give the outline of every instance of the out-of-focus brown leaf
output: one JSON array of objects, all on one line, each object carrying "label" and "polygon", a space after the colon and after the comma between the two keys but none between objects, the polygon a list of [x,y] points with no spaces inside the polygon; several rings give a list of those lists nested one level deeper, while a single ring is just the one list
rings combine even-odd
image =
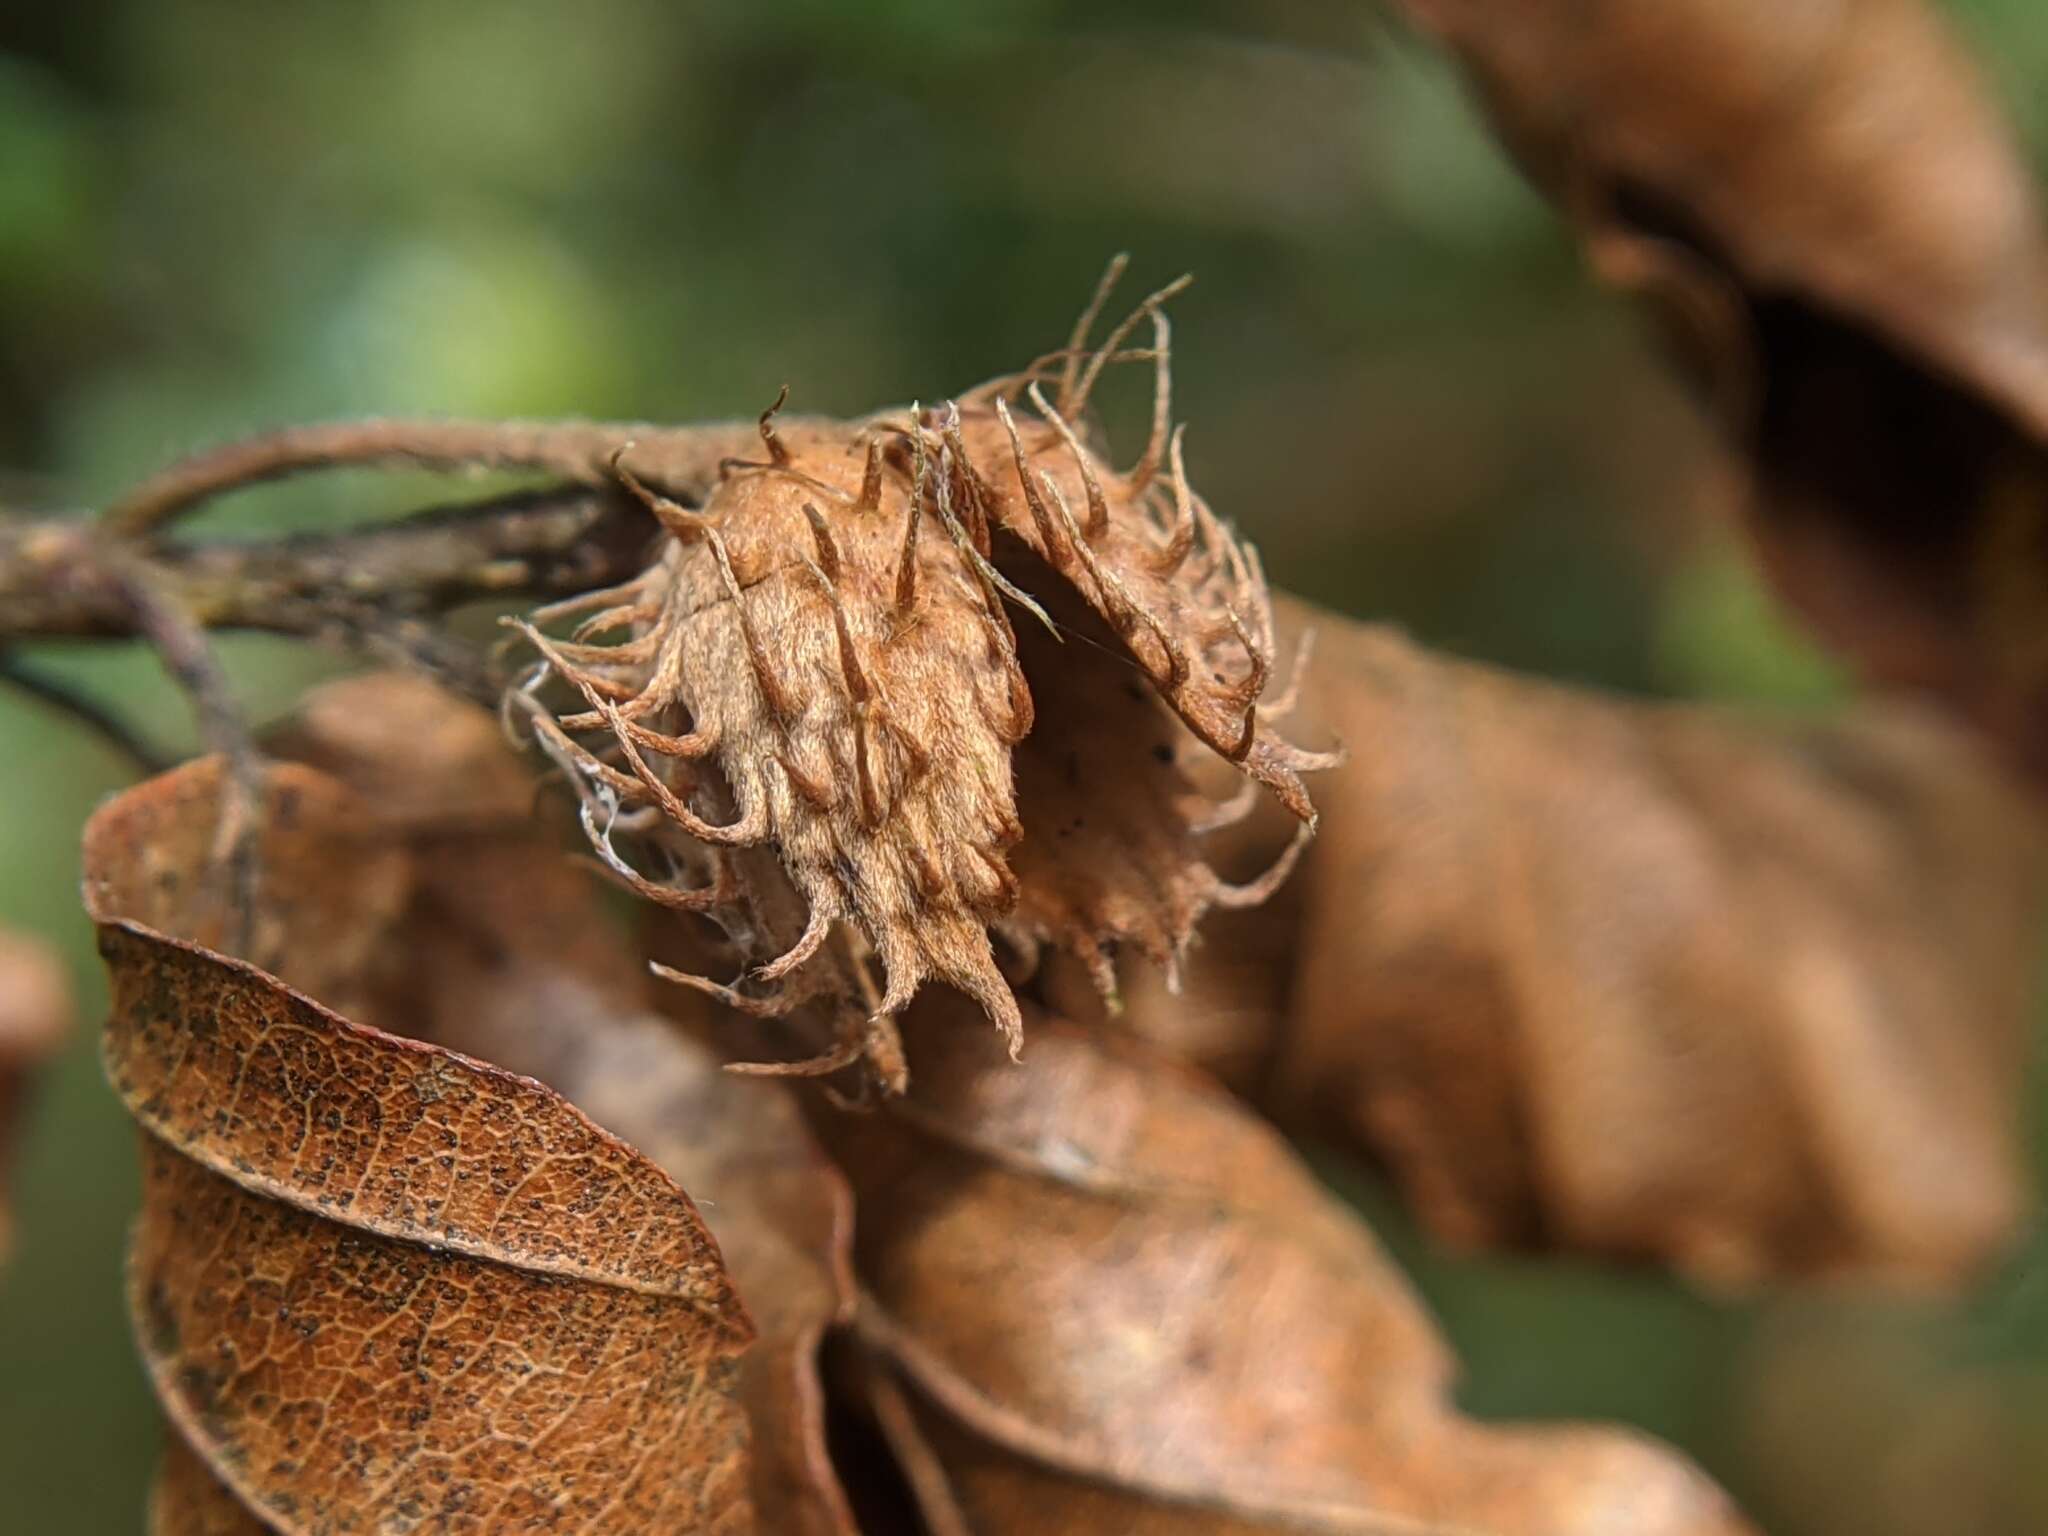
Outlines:
[{"label": "out-of-focus brown leaf", "polygon": [[267,1536],[273,1528],[264,1524],[217,1478],[179,1435],[167,1436],[150,1502],[148,1525],[150,1536]]},{"label": "out-of-focus brown leaf", "polygon": [[[115,991],[104,1048],[110,1079],[144,1131],[145,1206],[130,1251],[130,1306],[146,1367],[177,1432],[244,1504],[277,1531],[356,1531],[412,1524],[481,1531],[530,1521],[614,1530],[751,1530],[746,1422],[735,1395],[734,1359],[752,1333],[709,1231],[672,1178],[540,1084],[441,1048],[356,1025],[252,966],[178,937],[178,892],[197,892],[221,782],[216,759],[155,779],[103,808],[86,831],[86,889]],[[282,955],[315,955],[329,942],[360,957],[387,927],[339,898],[404,882],[404,853],[365,847],[368,818],[338,784],[288,765],[270,777],[263,867],[267,891],[319,890],[322,899],[277,907],[270,932]],[[192,1479],[173,1466],[156,1505],[161,1529],[206,1529],[207,1510],[180,1501]]]},{"label": "out-of-focus brown leaf", "polygon": [[828,1454],[817,1356],[824,1331],[851,1313],[851,1197],[781,1085],[727,1075],[707,1049],[643,1008],[644,968],[618,926],[606,921],[592,881],[531,823],[532,781],[488,713],[412,676],[388,674],[335,682],[310,694],[273,748],[321,765],[361,793],[383,829],[411,855],[411,900],[386,945],[387,992],[370,1011],[379,1022],[542,1080],[696,1193],[760,1335],[739,1363],[739,1390],[752,1427],[754,1507],[761,1530],[795,1536],[845,1536],[855,1528]]},{"label": "out-of-focus brown leaf", "polygon": [[1391,632],[1316,615],[1320,640],[1306,708],[1352,752],[1326,781],[1322,828],[1285,906],[1213,918],[1181,1000],[1139,973],[1125,977],[1135,1026],[1212,1065],[1291,1123],[1368,1147],[1388,1162],[1426,1221],[1459,1243],[1544,1242],[1669,1262],[1707,1281],[1853,1270],[1952,1281],[1999,1247],[2025,1205],[2017,1123],[2041,885],[2041,836],[2029,808],[1953,730],[1913,712],[1867,709],[1826,724],[1765,723],[1707,709],[1620,703],[1427,655]]},{"label": "out-of-focus brown leaf", "polygon": [[12,1242],[10,1179],[13,1151],[33,1069],[57,1049],[70,1029],[73,1014],[71,992],[61,961],[47,946],[22,935],[0,929],[0,1264],[6,1261]]},{"label": "out-of-focus brown leaf", "polygon": [[[294,771],[278,776],[268,787],[264,816],[259,904],[248,922],[246,961],[341,1013],[359,1014],[375,991],[380,949],[405,908],[409,885],[407,861],[376,829],[364,807],[344,787],[317,773]],[[85,903],[96,919],[124,920],[220,955],[227,948],[231,919],[221,882],[212,877],[221,793],[220,776],[209,767],[192,766],[162,775],[111,804],[87,827]]]},{"label": "out-of-focus brown leaf", "polygon": [[1487,1428],[1461,1418],[1449,1407],[1450,1357],[1399,1275],[1354,1218],[1326,1194],[1274,1134],[1218,1089],[1139,1043],[1035,1018],[1021,1066],[960,1017],[927,1007],[910,1015],[911,1094],[869,1115],[820,1115],[820,1123],[856,1185],[863,1330],[882,1362],[878,1412],[937,1531],[1259,1532],[1709,1533],[1745,1529],[1725,1500],[1677,1457],[1629,1434],[1581,1428]]},{"label": "out-of-focus brown leaf", "polygon": [[1466,60],[1508,144],[1579,229],[1598,272],[1649,296],[1691,360],[1709,374],[1715,404],[1755,468],[1754,522],[1767,564],[1789,598],[1832,640],[1880,677],[1943,689],[2013,747],[2037,778],[2048,770],[2048,394],[2048,252],[2033,181],[1977,74],[1924,0],[1402,0],[1403,6]]},{"label": "out-of-focus brown leaf", "polygon": [[391,834],[502,834],[523,828],[532,816],[535,794],[531,770],[507,744],[497,719],[489,712],[413,673],[381,673],[338,680],[310,691],[267,743],[271,753],[319,769],[353,789],[381,831]]}]

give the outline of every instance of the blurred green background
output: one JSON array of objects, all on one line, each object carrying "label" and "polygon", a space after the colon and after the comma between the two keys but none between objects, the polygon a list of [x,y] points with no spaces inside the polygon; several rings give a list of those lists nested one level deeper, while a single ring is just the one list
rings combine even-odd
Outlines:
[{"label": "blurred green background", "polygon": [[[962,387],[1057,344],[1109,252],[1129,248],[1141,284],[1193,269],[1199,285],[1176,307],[1180,401],[1197,482],[1262,545],[1278,582],[1461,653],[1631,691],[1826,709],[1844,685],[1771,614],[1729,533],[1730,474],[1624,304],[1592,288],[1563,233],[1491,144],[1446,62],[1366,4],[1320,0],[1047,0],[433,6],[384,0],[269,8],[207,0],[83,0],[4,10],[0,80],[0,499],[18,506],[84,506],[181,450],[286,419],[400,411],[706,418],[752,413],[789,381],[795,409],[846,412]],[[1684,1445],[1783,1536],[2048,1530],[2048,1246],[2038,1241],[1961,1302],[1835,1294],[1711,1302],[1659,1277],[1555,1261],[1470,1262],[1436,1254],[1369,1178],[1336,1171],[1427,1290],[1468,1366],[1463,1399],[1478,1413],[1624,1419]],[[19,1259],[0,1279],[0,1526],[28,1533],[136,1530],[158,1430],[120,1316],[120,1238],[135,1197],[130,1132],[97,1075],[89,1026],[43,1087],[19,1171]],[[77,828],[125,769],[85,733],[32,703],[0,694],[0,922],[51,936],[73,958],[88,1027],[105,1001],[75,897]],[[1951,4],[2037,150],[2048,147],[2048,12],[2035,0]],[[163,743],[189,741],[184,712],[146,657],[54,650],[39,659],[114,701]],[[334,523],[402,504],[376,482],[354,478],[232,503],[216,526]],[[331,663],[276,644],[231,642],[229,657],[259,718]]]}]

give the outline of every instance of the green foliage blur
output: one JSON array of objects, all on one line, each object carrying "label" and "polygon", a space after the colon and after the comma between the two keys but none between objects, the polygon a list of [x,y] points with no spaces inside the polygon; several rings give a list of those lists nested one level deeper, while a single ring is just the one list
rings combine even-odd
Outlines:
[{"label": "green foliage blur", "polygon": [[[794,409],[847,413],[960,388],[1058,344],[1110,252],[1131,250],[1136,285],[1199,274],[1176,311],[1179,397],[1197,482],[1262,545],[1277,582],[1457,652],[1619,689],[1821,709],[1843,696],[1840,674],[1792,635],[1756,588],[1731,529],[1729,472],[1626,305],[1593,289],[1561,228],[1495,149],[1446,62],[1367,4],[1330,0],[757,0],[247,5],[221,0],[84,0],[7,8],[0,54],[0,503],[84,507],[180,451],[289,419],[403,412],[711,418],[751,414],[790,383]],[[1778,1533],[2048,1530],[2048,1245],[2040,1242],[1960,1303],[1844,1295],[1714,1302],[1658,1277],[1558,1261],[1471,1262],[1435,1252],[1367,1174],[1330,1166],[1427,1291],[1467,1365],[1464,1401],[1479,1413],[1623,1419],[1687,1447]],[[0,1279],[0,1527],[49,1533],[136,1530],[159,1431],[121,1318],[119,1245],[136,1196],[131,1132],[99,1078],[90,1039],[105,997],[76,900],[78,827],[127,772],[106,748],[44,707],[0,693],[0,923],[52,936],[74,960],[86,1026],[41,1093],[19,1176],[18,1260]],[[1952,4],[2037,148],[2048,147],[2048,12],[2035,0]],[[340,524],[399,509],[423,487],[351,476],[235,500],[205,523],[213,531]],[[163,744],[190,745],[185,710],[145,656],[53,647],[40,662],[119,707]],[[230,662],[259,720],[334,663],[274,643],[230,641]]]}]

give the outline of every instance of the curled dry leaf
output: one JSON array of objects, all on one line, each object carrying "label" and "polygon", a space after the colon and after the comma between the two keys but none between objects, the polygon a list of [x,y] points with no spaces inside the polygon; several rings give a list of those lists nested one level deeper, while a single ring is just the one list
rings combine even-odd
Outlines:
[{"label": "curled dry leaf", "polygon": [[[885,1087],[901,1087],[891,1020],[929,979],[966,993],[1017,1047],[1019,1010],[990,938],[998,930],[1027,963],[1048,940],[1092,959],[1121,940],[1173,961],[1205,905],[1232,897],[1200,858],[1194,835],[1214,812],[1185,793],[1168,795],[1131,838],[1096,832],[1102,874],[1085,890],[1053,873],[1073,861],[1011,854],[1027,835],[1048,844],[1073,797],[1057,780],[1082,736],[1142,720],[1123,745],[1166,733],[1218,756],[1309,825],[1314,815],[1300,776],[1328,760],[1282,741],[1260,708],[1274,665],[1268,593],[1256,557],[1192,490],[1172,423],[1166,289],[1146,299],[1091,350],[1088,336],[1122,263],[1114,264],[1067,347],[933,409],[904,408],[849,422],[761,415],[757,458],[732,457],[731,429],[397,423],[286,432],[171,468],[109,513],[127,527],[257,478],[356,461],[517,464],[632,491],[660,523],[649,567],[634,581],[541,608],[523,630],[538,659],[506,700],[577,787],[590,843],[626,885],[667,908],[710,916],[725,930],[737,968],[730,984],[684,971],[672,978],[764,1020],[806,1009],[821,1061],[864,1054]],[[1104,369],[1136,360],[1155,370],[1149,441],[1128,470],[1111,465],[1088,412]],[[1045,703],[1082,708],[1110,697],[1109,720],[1050,717]],[[1064,613],[1063,644],[1020,639],[1017,626],[1051,625]],[[1090,772],[1123,767],[1114,746],[1087,753]],[[1103,671],[1115,686],[1068,680],[1067,671]]]},{"label": "curled dry leaf", "polygon": [[0,929],[0,1262],[4,1262],[11,1248],[12,1234],[9,1183],[13,1150],[29,1091],[29,1079],[37,1065],[56,1051],[70,1029],[73,1016],[71,990],[60,959],[46,944]]},{"label": "curled dry leaf", "polygon": [[1707,709],[1621,703],[1430,656],[1390,632],[1316,614],[1319,664],[1303,706],[1312,726],[1370,746],[1326,781],[1323,830],[1282,906],[1212,920],[1183,999],[1135,978],[1128,1018],[1219,1070],[1289,1122],[1369,1148],[1387,1161],[1426,1220],[1459,1243],[1543,1242],[1669,1262],[1707,1281],[1855,1270],[1952,1281],[1997,1250],[2026,1206],[2018,1124],[2042,877],[2040,830],[2026,803],[1954,732],[1916,712],[1868,708],[1831,723],[1769,724]]},{"label": "curled dry leaf", "polygon": [[641,967],[617,925],[606,920],[591,879],[532,827],[530,777],[489,714],[411,676],[381,675],[336,682],[310,694],[272,748],[319,765],[362,794],[378,825],[411,857],[411,900],[385,945],[387,986],[371,1014],[389,1028],[479,1056],[543,1081],[696,1193],[759,1336],[739,1362],[739,1392],[752,1429],[752,1496],[760,1529],[792,1536],[846,1536],[854,1527],[827,1450],[817,1355],[825,1330],[851,1313],[851,1197],[781,1085],[727,1075],[710,1052],[643,1008]]},{"label": "curled dry leaf", "polygon": [[[247,1508],[276,1531],[345,1532],[409,1523],[475,1531],[540,1520],[577,1530],[749,1530],[746,1422],[735,1395],[734,1360],[752,1334],[710,1232],[669,1176],[537,1083],[443,1049],[354,1024],[261,970],[178,936],[179,893],[197,893],[222,777],[211,759],[157,779],[104,807],[87,829],[86,888],[115,992],[104,1047],[109,1076],[143,1131],[145,1205],[130,1248],[130,1306],[146,1368],[177,1433]],[[339,897],[403,884],[403,854],[364,849],[366,816],[338,784],[289,765],[271,774],[265,818],[267,887],[278,892],[327,881],[322,898],[272,916],[278,955],[327,971],[326,946],[364,955],[390,916]],[[174,1466],[157,1502],[159,1528],[186,1529],[208,1517],[174,1502],[193,1477]]]},{"label": "curled dry leaf", "polygon": [[2033,180],[1976,72],[1925,0],[1592,0],[1402,0],[1470,65],[1505,139],[1580,230],[1597,271],[1646,295],[1713,382],[1715,403],[1755,468],[1754,522],[1767,564],[1783,590],[1826,636],[1881,676],[1949,692],[2015,749],[2036,777],[2048,775],[2048,649],[2039,642],[2048,605],[2048,252]]},{"label": "curled dry leaf", "polygon": [[269,1536],[273,1528],[262,1523],[207,1466],[179,1435],[168,1436],[149,1503],[148,1536]]},{"label": "curled dry leaf", "polygon": [[407,902],[406,859],[377,833],[351,793],[321,775],[296,770],[270,784],[264,809],[262,866],[277,877],[263,882],[260,904],[243,919],[219,878],[218,824],[223,797],[222,779],[212,768],[194,765],[158,776],[104,808],[87,829],[84,893],[88,914],[141,925],[219,955],[228,948],[230,929],[244,926],[248,955],[238,957],[341,1012],[361,1013],[373,995],[378,949]]},{"label": "curled dry leaf", "polygon": [[1747,1529],[1722,1496],[1676,1456],[1628,1433],[1574,1427],[1497,1429],[1460,1418],[1448,1404],[1451,1359],[1416,1300],[1357,1219],[1329,1197],[1275,1135],[1223,1092],[1138,1043],[1034,1017],[1032,1050],[1013,1066],[987,1037],[921,1007],[908,1018],[916,1079],[908,1096],[869,1115],[821,1115],[818,1122],[856,1185],[863,1333],[875,1353],[877,1422],[894,1443],[935,1532],[1443,1532],[1725,1534]]},{"label": "curled dry leaf", "polygon": [[837,1171],[824,1160],[785,1087],[725,1073],[713,1053],[653,1015],[608,1013],[599,1019],[573,1013],[550,1013],[547,1034],[531,1034],[499,1051],[511,1064],[533,1071],[591,1114],[627,1134],[660,1166],[701,1192],[730,1270],[748,1302],[760,1336],[741,1361],[739,1391],[752,1428],[752,1497],[760,1530],[797,1536],[848,1536],[856,1527],[827,1448],[824,1398],[817,1362],[825,1331],[850,1317],[855,1289],[849,1269],[852,1199]]},{"label": "curled dry leaf", "polygon": [[490,839],[529,839],[535,792],[532,776],[488,712],[412,673],[382,673],[331,682],[308,693],[265,743],[271,754],[313,767],[353,790],[369,823],[365,829],[386,842],[429,837],[455,847]]}]

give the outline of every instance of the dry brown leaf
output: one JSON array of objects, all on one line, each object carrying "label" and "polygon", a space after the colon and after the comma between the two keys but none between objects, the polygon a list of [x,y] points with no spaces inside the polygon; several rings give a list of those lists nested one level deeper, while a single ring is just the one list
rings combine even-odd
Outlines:
[{"label": "dry brown leaf", "polygon": [[263,1523],[211,1471],[179,1435],[167,1435],[150,1501],[148,1519],[149,1536],[269,1536],[273,1528]]},{"label": "dry brown leaf", "polygon": [[1466,60],[1511,148],[1578,227],[1598,272],[1646,295],[1711,382],[1715,405],[1756,469],[1754,521],[1767,564],[1786,593],[1826,636],[1882,678],[1944,689],[2004,739],[2039,778],[2048,765],[2048,454],[2048,252],[2033,181],[1978,74],[1924,0],[1403,0],[1404,6]]},{"label": "dry brown leaf", "polygon": [[[167,1415],[216,1476],[277,1531],[348,1532],[410,1522],[477,1531],[537,1520],[576,1530],[749,1530],[747,1423],[736,1399],[734,1361],[753,1331],[709,1232],[673,1179],[538,1083],[437,1047],[355,1025],[254,967],[178,937],[178,892],[197,893],[222,779],[213,759],[153,780],[104,807],[87,829],[86,888],[115,992],[104,1048],[110,1078],[144,1132],[145,1205],[131,1247],[130,1306],[145,1363]],[[349,887],[403,885],[403,854],[364,848],[366,817],[337,784],[287,765],[269,779],[264,870],[269,891],[319,888],[322,899],[283,909],[270,928],[281,953],[308,955],[378,934],[380,918],[328,899]],[[157,1507],[159,1523],[205,1520],[171,1503],[189,1480],[174,1470]],[[395,860],[397,876],[362,880]]]},{"label": "dry brown leaf", "polygon": [[821,1157],[797,1108],[782,1085],[728,1075],[710,1051],[651,1014],[551,1012],[548,1031],[503,1041],[497,1053],[507,1064],[541,1078],[603,1123],[633,1137],[636,1147],[699,1194],[735,1281],[748,1300],[760,1336],[740,1364],[740,1394],[753,1430],[753,1504],[763,1531],[844,1536],[856,1529],[826,1446],[825,1403],[816,1362],[825,1331],[851,1314],[854,1287],[848,1267],[852,1217],[851,1198],[836,1170]]},{"label": "dry brown leaf", "polygon": [[58,1049],[70,1029],[73,1017],[71,989],[61,961],[48,946],[19,934],[0,929],[0,1264],[5,1262],[12,1244],[10,1177],[13,1152],[35,1068]]},{"label": "dry brown leaf", "polygon": [[1747,1529],[1722,1496],[1674,1455],[1628,1433],[1575,1427],[1490,1428],[1460,1418],[1448,1404],[1452,1362],[1422,1309],[1358,1220],[1331,1198],[1271,1131],[1218,1089],[1138,1043],[1036,1017],[1024,1063],[1013,1066],[988,1036],[921,1008],[908,1018],[914,1073],[910,1096],[867,1115],[821,1114],[818,1122],[856,1185],[863,1332],[883,1364],[877,1410],[936,1531],[1248,1531],[1725,1534]]},{"label": "dry brown leaf", "polygon": [[311,690],[265,744],[274,756],[305,763],[353,789],[380,833],[391,837],[517,834],[527,828],[534,810],[535,790],[531,770],[507,744],[503,730],[490,713],[415,674],[391,672],[338,680]]},{"label": "dry brown leaf", "polygon": [[[263,815],[260,899],[248,922],[246,961],[341,1013],[361,1014],[374,994],[378,952],[405,907],[409,886],[407,860],[375,828],[361,804],[345,788],[320,774],[298,770],[281,775],[270,785]],[[219,954],[227,950],[233,921],[227,889],[216,877],[216,832],[222,799],[220,776],[209,767],[190,765],[155,778],[111,804],[88,826],[84,892],[89,913],[119,918]]]},{"label": "dry brown leaf", "polygon": [[1431,1226],[1458,1243],[1544,1242],[1668,1262],[1708,1281],[1851,1270],[1951,1281],[1998,1249],[2026,1205],[2017,1125],[2042,876],[2040,831],[2029,809],[1955,732],[1915,712],[1871,708],[1827,724],[1770,724],[1708,709],[1621,703],[1428,655],[1391,632],[1316,614],[1320,641],[1304,712],[1354,748],[1326,783],[1323,830],[1281,906],[1212,920],[1183,1000],[1141,974],[1125,977],[1134,1024],[1215,1067],[1292,1123],[1365,1146],[1385,1159]]},{"label": "dry brown leaf", "polygon": [[851,1312],[851,1197],[780,1085],[726,1075],[710,1052],[643,1008],[644,969],[617,926],[606,921],[591,880],[538,833],[525,813],[533,797],[529,777],[489,714],[414,677],[391,674],[332,683],[307,697],[277,747],[324,766],[375,805],[378,822],[412,854],[411,901],[388,942],[383,973],[395,980],[373,1013],[385,1026],[485,1058],[543,1081],[695,1192],[760,1336],[739,1363],[740,1394],[752,1426],[754,1507],[762,1530],[798,1536],[844,1536],[855,1528],[825,1446],[824,1401],[815,1363],[824,1332]]}]

